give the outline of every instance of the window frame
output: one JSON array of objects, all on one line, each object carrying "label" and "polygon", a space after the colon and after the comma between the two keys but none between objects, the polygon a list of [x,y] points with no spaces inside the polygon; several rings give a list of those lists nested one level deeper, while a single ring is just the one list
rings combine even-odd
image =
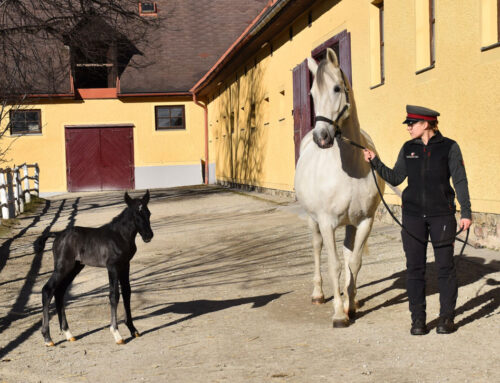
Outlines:
[{"label": "window frame", "polygon": [[496,0],[496,19],[497,29],[496,42],[492,43],[488,45],[482,45],[480,49],[481,52],[487,51],[496,48],[500,47],[500,0]]},{"label": "window frame", "polygon": [[[155,108],[155,131],[169,131],[182,130],[186,130],[185,105],[156,105]],[[175,127],[171,126],[167,127],[159,127],[158,124],[158,110],[163,108],[166,109],[181,108],[182,110],[182,127]],[[170,118],[172,117],[167,117]]]},{"label": "window frame", "polygon": [[[158,14],[157,2],[140,2],[138,3],[139,11],[139,15],[141,16],[152,17],[156,17]],[[142,8],[142,5],[145,3],[149,3],[153,4],[154,10],[152,11],[148,11],[144,12]]]},{"label": "window frame", "polygon": [[434,67],[436,60],[435,37],[435,25],[436,21],[435,12],[435,0],[429,0],[429,22],[430,54],[430,67]]},{"label": "window frame", "polygon": [[[12,108],[9,112],[9,131],[11,136],[34,135],[41,135],[42,133],[42,126],[41,109],[28,109],[18,110],[20,109],[12,110]],[[12,127],[13,115],[15,113],[34,113],[32,112],[37,112],[38,118],[39,130],[37,131],[23,130],[24,131],[13,132],[13,125]]]}]

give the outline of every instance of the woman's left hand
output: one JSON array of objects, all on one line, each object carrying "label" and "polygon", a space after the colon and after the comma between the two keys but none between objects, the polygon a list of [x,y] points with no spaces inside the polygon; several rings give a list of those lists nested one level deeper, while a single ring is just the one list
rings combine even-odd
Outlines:
[{"label": "woman's left hand", "polygon": [[463,218],[460,221],[460,228],[465,231],[468,230],[471,225],[472,222],[471,219]]}]

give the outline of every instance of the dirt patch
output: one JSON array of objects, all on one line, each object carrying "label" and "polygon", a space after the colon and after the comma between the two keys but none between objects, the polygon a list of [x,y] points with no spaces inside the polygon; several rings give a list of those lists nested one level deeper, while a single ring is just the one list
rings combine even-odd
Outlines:
[{"label": "dirt patch", "polygon": [[[0,333],[0,382],[309,382],[499,382],[499,283],[500,278],[498,252],[467,248],[464,256],[457,260],[460,284],[456,321],[461,327],[452,335],[436,335],[435,328],[439,306],[432,251],[429,255],[428,317],[432,330],[426,337],[409,336],[409,316],[405,291],[404,259],[397,227],[376,223],[369,241],[370,252],[364,259],[359,278],[358,296],[362,305],[355,322],[347,329],[332,329],[332,302],[319,306],[310,305],[313,264],[309,230],[303,214],[294,201],[253,193],[234,193],[226,189],[197,187],[153,191],[150,206],[155,237],[151,243],[145,244],[138,238],[138,251],[131,264],[132,310],[141,338],[131,339],[123,323],[119,327],[128,342],[123,346],[116,346],[109,331],[108,282],[106,270],[86,267],[76,279],[67,297],[68,323],[78,342],[68,343],[58,329],[57,316],[52,316],[51,329],[56,348],[45,348],[41,334],[41,289],[52,271],[51,241],[42,257],[33,254],[33,241],[45,230],[60,230],[70,225],[97,226],[107,222],[124,208],[123,194],[119,192],[66,195],[46,201],[36,213],[21,217],[12,232],[1,239],[0,256]],[[324,255],[325,294],[332,293]],[[340,250],[342,233],[339,229],[337,239]],[[119,317],[123,320],[123,310],[120,304]]]}]

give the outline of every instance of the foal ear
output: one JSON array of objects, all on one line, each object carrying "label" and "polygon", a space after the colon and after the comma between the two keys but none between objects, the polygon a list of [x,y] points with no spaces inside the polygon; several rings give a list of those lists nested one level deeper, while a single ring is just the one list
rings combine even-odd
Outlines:
[{"label": "foal ear", "polygon": [[317,71],[318,67],[318,65],[316,61],[313,58],[309,57],[308,56],[307,61],[308,67],[311,72],[312,72],[313,76],[316,76]]},{"label": "foal ear", "polygon": [[331,63],[336,67],[339,67],[338,59],[336,54],[333,49],[329,48],[327,48],[326,56],[327,60]]},{"label": "foal ear", "polygon": [[131,206],[133,200],[132,199],[128,194],[129,193],[125,192],[124,197],[124,199],[127,205],[130,206]]},{"label": "foal ear", "polygon": [[145,194],[142,198],[143,205],[144,204],[148,204],[148,203],[150,199],[150,194],[149,189],[148,189]]}]

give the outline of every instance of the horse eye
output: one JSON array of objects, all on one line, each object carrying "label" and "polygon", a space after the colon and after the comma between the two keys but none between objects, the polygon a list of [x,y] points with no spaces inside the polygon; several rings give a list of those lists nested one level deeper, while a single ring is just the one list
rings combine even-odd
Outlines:
[{"label": "horse eye", "polygon": [[335,93],[336,92],[340,92],[340,88],[337,84],[334,88]]}]

